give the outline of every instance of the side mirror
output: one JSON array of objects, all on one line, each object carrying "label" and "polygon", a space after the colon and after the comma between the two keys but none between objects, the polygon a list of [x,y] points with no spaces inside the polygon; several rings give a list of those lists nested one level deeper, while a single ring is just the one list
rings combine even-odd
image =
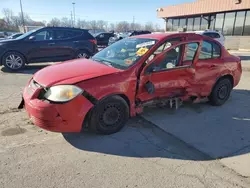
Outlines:
[{"label": "side mirror", "polygon": [[29,40],[35,40],[37,38],[35,36],[31,36],[30,35]]}]

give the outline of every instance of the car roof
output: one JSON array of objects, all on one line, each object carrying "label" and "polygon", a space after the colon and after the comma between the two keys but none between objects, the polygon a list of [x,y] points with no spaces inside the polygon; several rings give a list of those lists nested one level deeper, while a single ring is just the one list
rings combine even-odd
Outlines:
[{"label": "car roof", "polygon": [[40,29],[44,28],[53,29],[65,29],[66,30],[67,29],[76,30],[85,31],[89,31],[85,29],[76,28],[72,27],[56,27],[50,26],[48,27],[43,27]]},{"label": "car roof", "polygon": [[134,36],[131,38],[147,38],[159,40],[163,40],[167,38],[185,37],[191,37],[191,36],[199,40],[199,39],[203,39],[205,38],[201,35],[199,35],[195,33],[158,33],[154,34],[146,34]]},{"label": "car roof", "polygon": [[215,30],[201,30],[199,31],[192,31],[195,33],[216,33],[220,34],[220,32]]}]

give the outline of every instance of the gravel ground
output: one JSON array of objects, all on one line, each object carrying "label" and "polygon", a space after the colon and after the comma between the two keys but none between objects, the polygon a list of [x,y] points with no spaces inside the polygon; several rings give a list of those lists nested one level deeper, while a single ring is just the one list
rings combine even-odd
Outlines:
[{"label": "gravel ground", "polygon": [[248,177],[242,176],[224,165],[220,161],[215,160],[174,136],[158,128],[153,124],[140,117],[134,118],[130,120],[125,128],[119,133],[109,136],[102,136],[89,133],[75,134],[62,134],[45,131],[33,125],[27,117],[26,113],[22,110],[16,109],[21,99],[21,90],[35,71],[44,66],[42,65],[29,66],[27,70],[21,73],[15,74],[0,72],[1,85],[0,104],[0,187],[16,188],[21,187],[98,187],[115,187],[141,187],[145,188],[160,187],[185,187],[189,188],[197,187],[201,188],[210,187],[221,188],[232,187],[250,187],[250,181]]}]

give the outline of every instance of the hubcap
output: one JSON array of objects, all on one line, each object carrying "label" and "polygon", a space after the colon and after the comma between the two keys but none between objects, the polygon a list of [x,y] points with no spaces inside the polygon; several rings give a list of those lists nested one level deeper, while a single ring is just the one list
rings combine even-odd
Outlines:
[{"label": "hubcap", "polygon": [[120,115],[120,110],[117,106],[113,105],[111,106],[107,106],[104,111],[102,115],[101,113],[100,120],[102,123],[103,121],[103,125],[107,127],[114,126],[115,126],[117,122],[119,122],[121,116]]},{"label": "hubcap", "polygon": [[225,85],[224,85],[220,87],[218,91],[218,95],[219,99],[225,99],[227,97],[228,93],[228,87]]},{"label": "hubcap", "polygon": [[13,69],[17,69],[21,67],[23,63],[23,61],[20,56],[12,54],[10,55],[6,58],[6,64],[9,68]]},{"label": "hubcap", "polygon": [[79,53],[77,57],[80,58],[87,58],[89,56],[85,53]]}]

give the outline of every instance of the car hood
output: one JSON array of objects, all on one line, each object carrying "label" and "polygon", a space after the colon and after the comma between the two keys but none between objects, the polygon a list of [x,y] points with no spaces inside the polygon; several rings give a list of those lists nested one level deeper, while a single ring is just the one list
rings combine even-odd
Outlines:
[{"label": "car hood", "polygon": [[16,43],[20,41],[19,39],[2,39],[4,40],[0,40],[0,44],[14,43]]},{"label": "car hood", "polygon": [[77,60],[73,60],[62,63],[60,63],[46,67],[37,72],[33,77],[34,80],[39,84],[45,87],[49,87],[53,85],[68,84],[73,84],[82,81],[114,73],[120,72],[121,70],[99,63],[89,59],[75,59]]}]

